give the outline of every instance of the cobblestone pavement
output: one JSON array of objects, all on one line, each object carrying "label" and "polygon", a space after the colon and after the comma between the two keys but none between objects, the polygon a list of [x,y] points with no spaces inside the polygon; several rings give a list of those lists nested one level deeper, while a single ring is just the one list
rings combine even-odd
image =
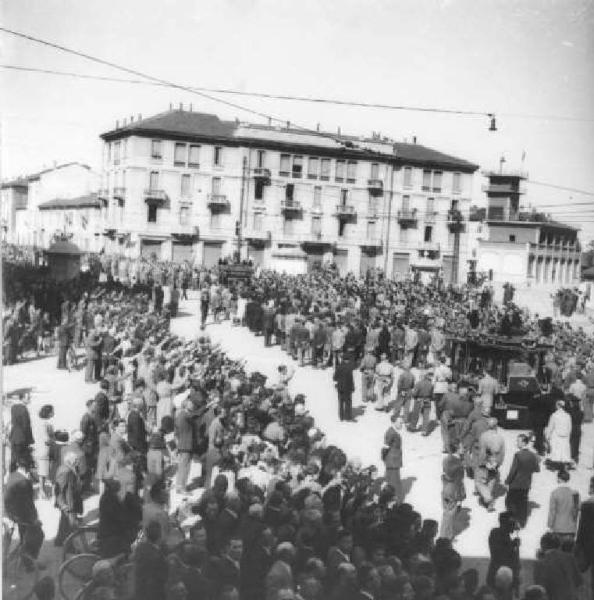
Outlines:
[{"label": "cobblestone pavement", "polygon": [[[298,369],[290,385],[292,393],[305,393],[307,407],[316,420],[316,424],[327,434],[328,441],[342,448],[349,458],[359,457],[364,464],[377,466],[381,475],[383,469],[380,458],[383,434],[389,423],[388,416],[361,402],[359,373],[356,374],[355,410],[361,413],[355,424],[338,421],[338,406],[330,369],[318,370],[307,366]],[[32,388],[31,414],[35,415],[43,404],[50,403],[55,406],[55,427],[71,431],[77,428],[85,409],[85,402],[97,393],[98,385],[85,383],[83,373],[56,370],[57,356],[24,362],[5,368],[3,386],[5,392],[24,387]],[[404,462],[402,476],[408,490],[406,499],[426,518],[441,519],[440,482],[442,455],[439,428],[428,437],[403,432]],[[244,328],[234,327],[227,323],[207,325],[207,333],[233,357],[246,359],[248,369],[260,371],[273,379],[279,364],[296,364],[277,346],[264,349],[263,338],[255,336]],[[462,516],[467,518],[468,524],[455,541],[455,547],[463,556],[484,558],[488,556],[487,536],[491,528],[496,525],[497,513],[488,513],[478,505],[471,484],[466,481],[467,497]],[[540,537],[546,529],[549,494],[556,484],[555,475],[544,470],[535,476],[530,497],[533,507],[527,526],[522,532],[521,557],[528,559],[534,558]],[[48,573],[56,575],[62,554],[55,551],[53,544],[58,522],[58,512],[51,501],[39,499],[37,505],[46,536],[41,559],[49,563]],[[572,474],[571,484],[585,496],[593,462],[594,424],[584,425],[580,466]],[[199,334],[197,299],[182,302],[180,316],[172,321],[172,332],[189,338]],[[516,431],[504,431],[507,454],[501,473],[506,476],[514,452]],[[85,499],[85,520],[92,521],[96,516],[98,495]],[[495,505],[498,511],[504,509],[504,498],[500,497]]]}]

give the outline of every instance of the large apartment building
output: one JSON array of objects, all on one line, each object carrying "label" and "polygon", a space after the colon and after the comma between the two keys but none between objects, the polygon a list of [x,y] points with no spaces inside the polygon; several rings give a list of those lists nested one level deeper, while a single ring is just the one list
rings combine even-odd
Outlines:
[{"label": "large apartment building", "polygon": [[445,279],[463,278],[468,262],[465,223],[468,217],[473,175],[478,166],[415,143],[395,142],[377,135],[365,138],[298,129],[290,125],[278,127],[219,120],[218,116],[179,109],[144,119],[130,120],[101,135],[104,142],[102,183],[100,193],[107,251],[133,256],[155,254],[158,258],[209,265],[237,251],[264,267],[294,273],[303,272],[319,261],[334,261],[342,272],[365,273],[369,268],[380,267],[390,276],[403,277],[417,271],[426,276],[442,269]]}]

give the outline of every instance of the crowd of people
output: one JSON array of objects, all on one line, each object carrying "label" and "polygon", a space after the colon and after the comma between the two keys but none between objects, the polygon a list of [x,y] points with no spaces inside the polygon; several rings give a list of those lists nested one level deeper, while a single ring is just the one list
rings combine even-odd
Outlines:
[{"label": "crowd of people", "polygon": [[[491,292],[416,283],[341,277],[332,269],[296,277],[263,272],[246,285],[219,285],[215,273],[203,270],[186,284],[200,289],[201,321],[229,319],[263,336],[264,344],[278,343],[302,365],[334,369],[340,419],[352,421],[353,370],[362,370],[362,400],[391,416],[381,455],[386,468],[383,477],[328,443],[307,409],[306,397],[288,392],[294,369],[280,365],[274,382],[229,358],[204,335],[188,341],[170,334],[171,301],[164,302],[158,288],[184,289],[184,280],[143,276],[72,288],[59,305],[59,363],[64,347],[84,345],[86,354],[85,380],[99,383],[99,391],[88,402],[78,430],[65,433],[52,426],[53,406],[45,405],[31,423],[24,392],[11,408],[11,471],[5,487],[5,511],[17,522],[31,560],[36,560],[45,535],[34,504],[33,478],[40,479],[39,492],[53,499],[61,518],[54,544],[60,547],[81,522],[84,494],[99,493],[98,562],[84,594],[93,599],[118,597],[118,569],[123,559],[134,562],[136,598],[158,598],[352,600],[509,598],[519,590],[520,571],[517,531],[526,523],[531,476],[541,465],[527,435],[518,435],[518,449],[507,477],[506,509],[489,538],[491,561],[485,585],[481,586],[475,569],[462,570],[462,558],[453,548],[456,515],[465,496],[464,477],[471,476],[486,510],[492,510],[505,448],[492,412],[499,385],[490,365],[451,360],[448,336],[508,335],[501,323],[512,322],[529,344],[547,339],[551,347],[541,374],[554,409],[545,411],[541,452],[550,444],[549,466],[557,470],[559,485],[550,498],[549,532],[543,536],[533,586],[526,586],[525,599],[576,598],[582,570],[594,563],[594,485],[582,505],[568,482],[575,462],[570,441],[574,420],[571,402],[591,420],[594,389],[590,341],[581,341],[580,332],[553,323],[550,335],[543,333],[538,321],[516,307],[494,305]],[[400,479],[403,427],[429,436],[436,415],[443,442],[442,523],[423,518],[406,500]],[[44,303],[29,295],[19,301],[44,313]]]}]

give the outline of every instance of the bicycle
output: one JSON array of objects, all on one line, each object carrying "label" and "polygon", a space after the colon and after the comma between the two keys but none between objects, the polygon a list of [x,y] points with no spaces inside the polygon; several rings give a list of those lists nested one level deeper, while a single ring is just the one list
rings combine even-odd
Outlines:
[{"label": "bicycle", "polygon": [[26,553],[23,542],[25,538],[24,534],[15,547],[11,549],[14,532],[17,527],[23,528],[25,533],[27,528],[34,525],[5,518],[2,520],[3,534],[3,578],[2,595],[5,600],[26,600],[32,597],[34,588],[39,579],[39,571],[35,559]]}]

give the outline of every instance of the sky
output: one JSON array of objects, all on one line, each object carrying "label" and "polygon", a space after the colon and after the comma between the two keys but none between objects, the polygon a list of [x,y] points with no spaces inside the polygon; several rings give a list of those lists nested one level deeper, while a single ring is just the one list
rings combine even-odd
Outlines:
[{"label": "sky", "polygon": [[[508,168],[527,169],[530,181],[523,204],[542,208],[558,219],[582,228],[582,241],[594,240],[594,196],[579,191],[594,192],[594,0],[254,0],[3,0],[2,26],[69,47],[178,84],[255,92],[496,113],[498,131],[490,133],[488,117],[368,109],[213,94],[219,98],[301,125],[363,136],[377,131],[396,140],[411,140],[477,163],[484,169],[497,169],[502,155]],[[29,173],[52,164],[77,160],[100,169],[100,134],[131,115],[147,116],[167,110],[170,103],[245,121],[263,122],[260,118],[194,94],[175,89],[69,78],[1,69],[1,178]],[[0,32],[1,64],[126,78],[127,74]],[[473,204],[484,205],[480,173],[475,179]],[[577,191],[553,189],[536,182],[571,188]]]}]

